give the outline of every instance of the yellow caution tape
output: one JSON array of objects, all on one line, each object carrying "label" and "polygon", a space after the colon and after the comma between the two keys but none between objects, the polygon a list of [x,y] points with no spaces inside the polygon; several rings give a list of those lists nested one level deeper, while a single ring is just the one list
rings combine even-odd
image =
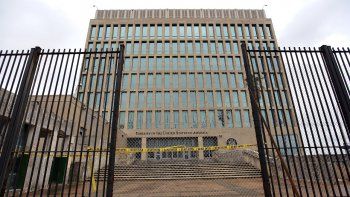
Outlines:
[{"label": "yellow caution tape", "polygon": [[[236,149],[252,147],[256,146],[256,144],[244,144],[240,145],[233,145],[219,146],[197,147],[174,146],[170,147],[152,148],[117,148],[116,150],[116,154],[123,154],[138,153],[159,152],[173,152],[194,151],[205,151],[226,150],[232,150]],[[88,156],[89,157],[98,154],[106,154],[110,150],[103,148],[105,149],[90,147],[87,148],[88,153],[81,153],[78,151],[75,153],[62,153],[64,154],[59,153],[53,154],[55,153],[37,153],[38,156],[42,155],[46,155],[60,157],[84,157]],[[35,152],[30,152],[31,156],[35,155]],[[24,154],[29,154],[29,152],[24,152]],[[21,153],[21,150],[16,152]],[[89,151],[93,151],[94,152],[89,152]]]}]

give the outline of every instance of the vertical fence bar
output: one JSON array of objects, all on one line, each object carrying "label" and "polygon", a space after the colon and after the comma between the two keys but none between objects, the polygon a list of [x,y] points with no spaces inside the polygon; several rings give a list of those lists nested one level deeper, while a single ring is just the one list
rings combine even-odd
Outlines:
[{"label": "vertical fence bar", "polygon": [[113,112],[112,127],[111,134],[110,153],[108,169],[108,173],[107,190],[106,195],[109,197],[113,195],[114,174],[115,162],[116,147],[117,127],[119,115],[119,105],[120,97],[121,85],[122,75],[124,60],[124,45],[120,45],[118,57],[118,65],[117,63],[118,69],[116,79],[116,84],[117,82],[116,88],[114,91],[115,97],[114,95],[113,108]]},{"label": "vertical fence bar", "polygon": [[260,162],[262,174],[263,184],[265,196],[272,196],[271,193],[270,187],[269,178],[266,161],[266,157],[264,147],[264,143],[262,135],[262,129],[261,120],[259,116],[258,107],[256,101],[255,103],[255,98],[257,98],[257,93],[255,85],[253,79],[250,67],[246,45],[245,43],[242,43],[241,47],[242,51],[245,70],[247,78],[249,92],[252,109],[253,118],[258,148]]},{"label": "vertical fence bar", "polygon": [[325,65],[328,72],[334,88],[336,95],[335,93],[336,100],[337,100],[339,104],[340,110],[344,119],[344,123],[346,128],[347,133],[350,134],[350,100],[349,96],[345,92],[347,89],[343,79],[342,78],[341,72],[339,67],[337,64],[332,51],[331,47],[326,45],[324,45],[320,47],[320,49],[323,57],[325,61]]},{"label": "vertical fence bar", "polygon": [[15,147],[16,141],[20,132],[28,100],[29,95],[33,81],[37,66],[41,49],[40,47],[36,47],[31,49],[30,55],[27,62],[23,76],[22,81],[20,85],[19,92],[16,98],[15,103],[9,124],[7,130],[4,142],[3,150],[0,159],[0,175],[0,193],[4,190],[6,186],[4,185],[6,177],[9,172],[8,170],[12,152]]}]

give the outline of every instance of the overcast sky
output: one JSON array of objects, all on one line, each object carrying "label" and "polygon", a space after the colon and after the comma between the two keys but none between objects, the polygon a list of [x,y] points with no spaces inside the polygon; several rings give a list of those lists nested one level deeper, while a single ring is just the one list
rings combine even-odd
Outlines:
[{"label": "overcast sky", "polygon": [[350,17],[350,0],[191,0],[115,0],[0,0],[0,49],[27,49],[37,45],[43,48],[83,48],[88,28],[89,19],[93,18],[96,10],[92,5],[96,5],[98,9],[141,9],[172,8],[179,9],[192,8],[229,9],[265,9],[268,18],[272,18],[275,30],[280,46],[319,46],[323,44],[346,47],[350,47],[350,25],[349,21]]}]

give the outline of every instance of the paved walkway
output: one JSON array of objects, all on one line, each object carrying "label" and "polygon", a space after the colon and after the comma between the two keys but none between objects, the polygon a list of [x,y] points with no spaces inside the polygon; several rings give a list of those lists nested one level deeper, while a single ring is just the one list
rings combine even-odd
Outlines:
[{"label": "paved walkway", "polygon": [[255,179],[221,179],[199,180],[172,180],[166,181],[162,180],[150,181],[121,181],[116,183],[114,189],[116,191],[115,196],[160,196],[264,196],[261,178],[257,178]]}]

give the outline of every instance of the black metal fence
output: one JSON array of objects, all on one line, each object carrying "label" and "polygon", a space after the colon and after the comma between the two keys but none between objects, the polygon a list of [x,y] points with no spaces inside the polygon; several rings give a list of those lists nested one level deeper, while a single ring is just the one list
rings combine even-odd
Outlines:
[{"label": "black metal fence", "polygon": [[350,74],[350,49],[332,49],[328,46],[323,46],[318,49],[311,48],[248,49],[243,43],[242,47],[253,113],[263,177],[265,194],[271,196],[350,196],[350,163],[349,156],[350,148],[349,143],[350,113]]},{"label": "black metal fence", "polygon": [[[117,113],[119,99],[120,81],[122,71],[124,46],[120,46],[118,50],[96,52],[77,50],[42,50],[38,47],[28,51],[0,51],[0,58],[0,155],[0,181],[1,195],[28,195],[32,196],[41,195],[67,195],[71,194],[83,196],[88,195],[104,196],[113,192],[114,168],[115,154],[109,154],[116,151],[116,124],[118,113],[101,116],[100,114],[110,108]],[[97,169],[108,166],[112,166],[105,172],[109,179],[97,182],[92,173]]]},{"label": "black metal fence", "polygon": [[[6,196],[67,195],[111,196],[113,191],[114,172],[116,157],[116,144],[120,136],[116,133],[119,107],[119,101],[124,49],[122,45],[118,51],[92,52],[78,50],[46,51],[36,48],[29,51],[0,51],[0,170],[0,178],[1,194]],[[350,162],[349,158],[350,126],[350,49],[332,49],[324,45],[319,49],[302,48],[264,49],[248,49],[242,44],[243,56],[255,127],[265,194],[267,196],[350,196]],[[95,178],[94,173],[98,171],[100,177],[108,178]]]}]

